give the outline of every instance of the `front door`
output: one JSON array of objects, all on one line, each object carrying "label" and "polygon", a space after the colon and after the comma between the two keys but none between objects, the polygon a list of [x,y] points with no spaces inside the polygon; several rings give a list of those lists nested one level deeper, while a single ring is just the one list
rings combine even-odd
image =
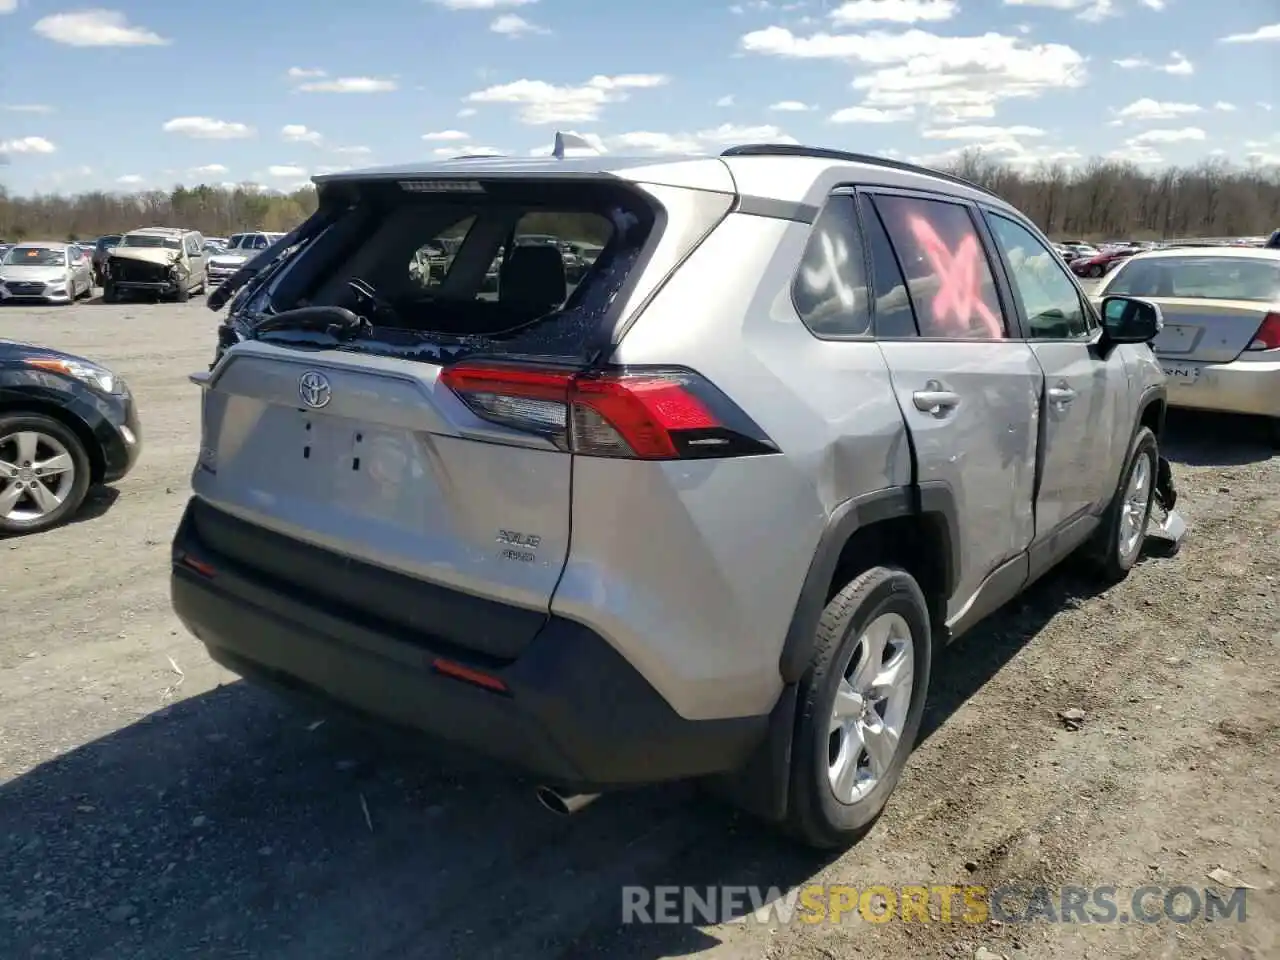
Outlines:
[{"label": "front door", "polygon": [[963,613],[993,571],[1028,548],[1034,533],[1033,503],[1039,402],[1044,377],[1028,343],[1012,339],[985,250],[975,225],[976,210],[966,204],[894,192],[862,197],[861,212],[872,254],[876,332],[915,451],[920,484],[945,484],[954,496],[962,559],[955,591],[948,604],[948,622]]},{"label": "front door", "polygon": [[1101,326],[1080,289],[1045,242],[1023,224],[1006,215],[988,209],[986,219],[1005,264],[1026,337],[1044,373],[1042,465],[1036,504],[1036,537],[1040,540],[1111,499],[1117,475],[1117,444],[1129,443],[1127,376],[1121,351],[1113,350],[1103,356],[1097,347]]}]

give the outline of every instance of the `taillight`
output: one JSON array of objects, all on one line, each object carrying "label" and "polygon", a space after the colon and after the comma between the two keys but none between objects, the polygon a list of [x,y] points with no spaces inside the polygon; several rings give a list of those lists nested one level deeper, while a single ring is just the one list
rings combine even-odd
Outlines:
[{"label": "taillight", "polygon": [[543,435],[564,451],[587,456],[660,460],[727,457],[778,452],[775,444],[729,399],[700,375],[684,370],[621,369],[598,372],[557,371],[511,365],[460,363],[443,370],[439,381],[459,397],[477,417],[514,429]]},{"label": "taillight", "polygon": [[1251,351],[1280,349],[1280,312],[1271,312],[1265,316],[1248,348]]}]

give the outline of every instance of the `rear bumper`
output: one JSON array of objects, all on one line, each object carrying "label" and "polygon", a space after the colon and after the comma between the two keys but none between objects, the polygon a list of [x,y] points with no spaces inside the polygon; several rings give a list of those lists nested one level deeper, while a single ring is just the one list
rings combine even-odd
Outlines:
[{"label": "rear bumper", "polygon": [[1184,383],[1175,378],[1168,378],[1167,398],[1169,406],[1216,412],[1259,415],[1280,418],[1280,358],[1275,361],[1236,361],[1218,364],[1210,363],[1198,364],[1199,376],[1194,382]]},{"label": "rear bumper", "polygon": [[[189,505],[174,540],[171,594],[175,612],[216,661],[247,678],[453,742],[533,774],[550,784],[580,790],[598,790],[729,772],[741,767],[766,734],[769,716],[697,721],[682,719],[622,656],[588,627],[552,616],[514,661],[465,656],[408,630],[371,624],[368,617],[349,616],[339,607],[322,607],[219,557],[197,538]],[[441,673],[433,666],[439,657],[500,680],[506,691],[497,692]],[[199,573],[187,561],[208,566]]]}]

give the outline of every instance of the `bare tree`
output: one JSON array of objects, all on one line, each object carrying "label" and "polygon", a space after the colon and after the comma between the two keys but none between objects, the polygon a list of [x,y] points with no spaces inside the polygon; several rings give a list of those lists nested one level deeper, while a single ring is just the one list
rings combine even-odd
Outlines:
[{"label": "bare tree", "polygon": [[[1234,167],[1217,158],[1192,167],[1147,171],[1134,165],[1095,158],[1074,169],[1058,163],[1028,169],[1005,164],[976,149],[963,152],[947,171],[989,188],[1023,211],[1053,237],[1079,239],[1149,239],[1197,236],[1263,236],[1280,226],[1280,167]],[[94,193],[16,197],[0,183],[0,239],[83,239],[145,226],[184,226],[215,236],[253,229],[285,231],[315,210],[316,194],[311,188],[284,195],[243,188],[231,189],[202,185],[133,194]]]}]

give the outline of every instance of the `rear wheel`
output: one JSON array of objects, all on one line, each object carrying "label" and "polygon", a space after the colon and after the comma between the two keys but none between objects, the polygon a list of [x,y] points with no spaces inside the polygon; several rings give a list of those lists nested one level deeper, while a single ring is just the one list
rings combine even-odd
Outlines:
[{"label": "rear wheel", "polygon": [[119,303],[120,299],[120,294],[115,284],[109,280],[105,280],[103,284],[103,302],[109,304]]},{"label": "rear wheel", "polygon": [[1157,439],[1148,427],[1142,427],[1137,432],[1119,485],[1094,537],[1090,552],[1094,567],[1103,579],[1109,582],[1117,582],[1126,578],[1141,554],[1151,514],[1159,461]]},{"label": "rear wheel", "polygon": [[187,287],[179,285],[172,298],[174,302],[181,303],[187,302],[190,298],[191,294],[191,290]]},{"label": "rear wheel", "polygon": [[1092,278],[1097,278],[1103,276],[1104,272],[1104,267],[1100,265],[1092,265],[1088,271],[1088,275]]},{"label": "rear wheel", "polygon": [[1268,435],[1271,443],[1275,448],[1280,449],[1280,418],[1271,418],[1268,422]]},{"label": "rear wheel", "polygon": [[85,497],[90,483],[90,462],[84,446],[73,432],[60,422],[43,415],[33,414],[19,414],[0,417],[0,533],[11,534],[35,532],[58,525],[78,509]]},{"label": "rear wheel", "polygon": [[842,848],[856,841],[874,824],[895,787],[920,727],[930,675],[932,647],[929,612],[923,593],[912,575],[898,567],[876,566],[860,574],[832,599],[820,617],[812,663],[800,685],[799,715],[791,771],[791,800],[786,829],[810,846],[826,849]]}]

